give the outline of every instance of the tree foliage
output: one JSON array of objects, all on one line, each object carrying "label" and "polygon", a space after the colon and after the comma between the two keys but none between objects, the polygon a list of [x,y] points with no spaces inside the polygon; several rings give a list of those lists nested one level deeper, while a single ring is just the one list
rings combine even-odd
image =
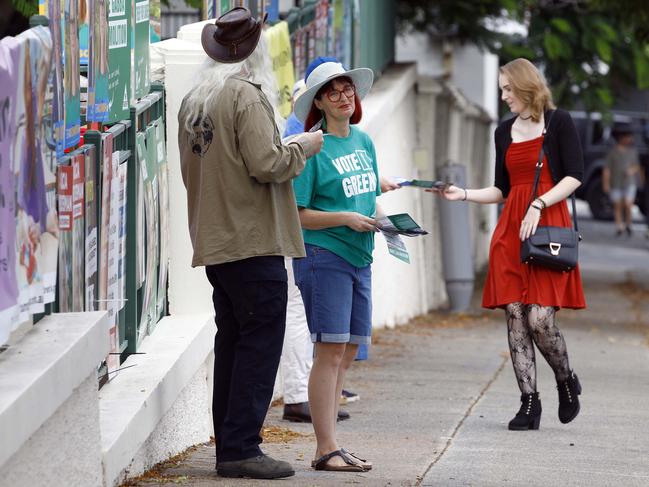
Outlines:
[{"label": "tree foliage", "polygon": [[12,3],[15,10],[28,19],[32,15],[38,14],[38,0],[12,0]]},{"label": "tree foliage", "polygon": [[[512,2],[508,0],[448,1],[400,0],[398,10],[400,27],[426,32],[434,37],[463,42],[471,42],[484,47],[499,55],[503,63],[518,57],[526,57],[542,67],[558,104],[567,107],[580,103],[590,111],[605,111],[613,105],[616,97],[634,87],[638,89],[649,89],[649,2],[645,0],[523,0]],[[505,17],[518,21],[527,27],[527,36],[516,34],[505,35],[492,32],[487,26],[489,21]]]}]

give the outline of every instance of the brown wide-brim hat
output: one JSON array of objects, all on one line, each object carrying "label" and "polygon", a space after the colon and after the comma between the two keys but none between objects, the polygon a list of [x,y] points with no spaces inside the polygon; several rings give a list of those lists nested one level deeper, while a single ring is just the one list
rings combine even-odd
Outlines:
[{"label": "brown wide-brim hat", "polygon": [[201,36],[201,43],[204,50],[212,59],[224,63],[233,63],[243,61],[254,51],[259,41],[263,25],[267,19],[267,14],[261,19],[255,19],[249,10],[243,7],[235,7],[219,17],[214,24],[208,23],[203,28]]}]

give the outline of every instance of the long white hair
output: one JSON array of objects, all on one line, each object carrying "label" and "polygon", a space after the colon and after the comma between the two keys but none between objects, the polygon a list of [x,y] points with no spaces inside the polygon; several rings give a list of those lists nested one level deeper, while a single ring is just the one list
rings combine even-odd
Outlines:
[{"label": "long white hair", "polygon": [[199,71],[196,83],[185,100],[185,109],[186,115],[184,123],[184,129],[193,134],[193,125],[202,122],[205,115],[218,100],[227,79],[234,76],[238,76],[252,81],[261,85],[263,91],[273,108],[275,121],[280,133],[284,131],[286,121],[279,113],[278,109],[279,101],[279,92],[264,34],[262,33],[258,44],[249,57],[239,63],[222,63],[215,61],[208,57]]}]

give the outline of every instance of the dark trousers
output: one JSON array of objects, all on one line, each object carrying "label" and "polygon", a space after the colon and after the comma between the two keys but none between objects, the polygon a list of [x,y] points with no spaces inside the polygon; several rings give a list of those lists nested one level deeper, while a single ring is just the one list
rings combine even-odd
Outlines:
[{"label": "dark trousers", "polygon": [[215,354],[214,371],[213,414],[217,461],[235,461],[262,455],[259,445],[261,441],[260,432],[271,400],[284,338],[287,300],[287,276],[283,257],[273,256],[261,256],[218,265],[206,266],[207,276],[213,288],[213,299],[217,329],[214,350]]}]

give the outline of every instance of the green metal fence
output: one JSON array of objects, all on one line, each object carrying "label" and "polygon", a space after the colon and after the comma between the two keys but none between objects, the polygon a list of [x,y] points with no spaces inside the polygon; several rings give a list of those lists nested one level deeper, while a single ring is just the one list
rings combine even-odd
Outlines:
[{"label": "green metal fence", "polygon": [[[138,132],[143,133],[152,122],[160,118],[164,123],[165,107],[164,85],[158,83],[154,83],[149,94],[137,102],[130,110],[130,120],[124,120],[111,126],[102,132],[95,130],[87,130],[84,135],[84,145],[80,150],[90,144],[95,145],[96,199],[99,203],[99,214],[101,216],[103,156],[103,134],[110,133],[113,138],[113,153],[119,153],[119,164],[128,163],[127,170],[125,256],[126,260],[125,273],[125,305],[118,313],[118,332],[119,340],[118,351],[122,361],[130,354],[137,352],[142,337],[154,329],[155,323],[142,332],[141,328],[143,284],[136,281],[137,254],[141,251],[138,247],[137,205],[140,198],[138,180],[140,162],[136,155],[136,137]],[[57,302],[47,305],[45,314],[60,311]],[[166,295],[164,295],[164,304],[155,321],[167,313]],[[97,241],[101,242],[102,232],[107,230],[101,226],[99,217]],[[157,235],[146,235],[145,238],[160,238],[159,229]],[[60,161],[65,164],[67,156]],[[44,315],[38,315],[35,321]]]},{"label": "green metal fence", "polygon": [[[126,292],[128,301],[125,308],[126,316],[126,326],[125,335],[128,342],[123,358],[137,351],[142,336],[151,332],[157,322],[147,330],[142,331],[143,286],[138,287],[136,280],[136,256],[138,251],[136,237],[137,233],[136,210],[133,203],[129,208],[127,215],[127,243],[126,250],[127,254]],[[140,168],[135,145],[138,132],[143,132],[152,121],[162,118],[164,122],[165,108],[164,86],[159,83],[153,83],[150,94],[138,101],[136,105],[130,109],[130,118],[129,139],[132,149],[128,169],[127,194],[127,201],[136,202],[140,200],[138,181],[138,175]],[[160,227],[157,235],[149,235],[145,234],[145,238],[156,238],[160,242]],[[162,315],[167,314],[166,297]],[[161,317],[160,313],[157,318]]]},{"label": "green metal fence", "polygon": [[[97,241],[101,242],[103,237],[102,233],[107,230],[101,227],[101,216],[102,210],[101,205],[103,188],[101,183],[103,168],[103,158],[104,150],[102,137],[102,132],[90,130],[84,134],[84,142],[95,146],[95,150],[96,198],[98,207]],[[131,123],[128,119],[113,125],[103,132],[112,134],[113,140],[113,153],[118,152],[120,165],[129,160],[132,154],[131,145],[129,138],[129,130]],[[128,300],[125,307],[118,312],[117,322],[119,342],[117,353],[123,354],[129,344],[126,338],[126,308],[128,305]],[[128,200],[126,201],[127,209],[130,207]],[[128,243],[130,237],[127,233],[126,239]]]}]

